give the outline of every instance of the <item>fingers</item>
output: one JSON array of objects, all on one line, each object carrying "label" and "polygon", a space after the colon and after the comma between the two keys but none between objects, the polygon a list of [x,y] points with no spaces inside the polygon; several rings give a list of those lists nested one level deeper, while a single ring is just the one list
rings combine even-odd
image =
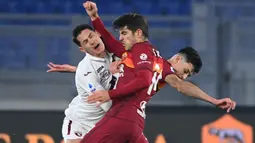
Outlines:
[{"label": "fingers", "polygon": [[228,106],[227,113],[229,113],[231,109],[231,105],[229,108]]},{"label": "fingers", "polygon": [[227,108],[227,112],[229,113],[230,111],[235,109],[236,105],[236,102],[231,100],[232,99],[228,98],[226,100],[226,104],[225,108]]},{"label": "fingers", "polygon": [[101,97],[96,95],[92,95],[88,97],[87,102],[90,103],[96,103],[96,102],[101,100]]},{"label": "fingers", "polygon": [[49,69],[50,70],[45,71],[48,72],[53,72],[54,70],[54,64],[50,62],[48,65],[47,63],[47,65]]},{"label": "fingers", "polygon": [[96,107],[101,107],[99,106],[103,103],[102,102],[98,102],[100,101],[96,102]]},{"label": "fingers", "polygon": [[54,68],[51,64],[47,64],[47,65],[50,69]]},{"label": "fingers", "polygon": [[88,7],[88,2],[84,2],[86,3],[83,3],[83,6],[86,10]]},{"label": "fingers", "polygon": [[90,4],[93,2],[88,1],[84,3],[83,2],[83,7],[86,9],[91,10],[92,9],[92,5]]},{"label": "fingers", "polygon": [[50,69],[45,72],[54,72],[56,70],[52,69]]},{"label": "fingers", "polygon": [[121,62],[123,61],[119,60],[117,61],[117,65],[121,64]]},{"label": "fingers", "polygon": [[236,102],[234,101],[233,100],[232,110],[234,110],[236,106]]},{"label": "fingers", "polygon": [[48,62],[50,63],[46,65],[50,68],[56,68],[60,66],[51,62]]}]

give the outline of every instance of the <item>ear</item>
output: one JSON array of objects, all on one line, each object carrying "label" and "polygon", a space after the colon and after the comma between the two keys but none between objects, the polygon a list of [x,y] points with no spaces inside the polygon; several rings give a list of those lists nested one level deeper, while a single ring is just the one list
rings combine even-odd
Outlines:
[{"label": "ear", "polygon": [[141,29],[138,29],[137,28],[136,33],[138,37],[142,37],[143,35],[143,33]]},{"label": "ear", "polygon": [[177,54],[175,55],[174,55],[173,59],[174,63],[179,63],[177,62],[181,61],[181,56]]},{"label": "ear", "polygon": [[79,50],[82,52],[86,53],[86,50],[84,48],[80,47],[79,46]]}]

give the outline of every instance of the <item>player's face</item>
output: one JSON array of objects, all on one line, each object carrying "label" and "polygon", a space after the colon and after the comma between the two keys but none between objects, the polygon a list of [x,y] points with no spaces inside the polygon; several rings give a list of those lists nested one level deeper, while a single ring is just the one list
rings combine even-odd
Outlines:
[{"label": "player's face", "polygon": [[80,48],[81,51],[86,52],[94,56],[97,55],[98,55],[104,52],[105,48],[104,44],[101,39],[97,33],[91,30],[87,29],[83,30],[78,36],[77,39],[80,43],[81,47]]},{"label": "player's face", "polygon": [[190,63],[186,62],[184,58],[182,56],[178,56],[178,54],[174,59],[172,64],[171,64],[177,76],[182,79],[185,79],[193,74],[193,72],[194,66]]},{"label": "player's face", "polygon": [[119,32],[120,36],[119,34],[119,39],[122,43],[126,50],[130,50],[135,43],[137,43],[136,41],[136,37],[134,33],[125,26],[125,27],[120,29]]}]

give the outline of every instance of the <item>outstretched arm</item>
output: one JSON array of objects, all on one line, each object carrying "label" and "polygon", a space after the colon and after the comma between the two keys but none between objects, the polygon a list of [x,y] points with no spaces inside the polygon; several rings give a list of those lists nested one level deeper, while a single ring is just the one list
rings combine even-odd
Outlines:
[{"label": "outstretched arm", "polygon": [[[66,72],[75,73],[77,68],[78,67],[67,64],[63,64],[61,65],[59,64],[55,64],[51,62],[48,62],[50,63],[46,65],[50,68],[46,71],[49,72]],[[119,59],[118,61],[112,62],[110,65],[109,69],[112,74],[118,73],[119,71],[119,67],[118,67],[121,61]]]},{"label": "outstretched arm", "polygon": [[68,65],[69,64],[65,64],[59,65],[61,64],[55,64],[51,62],[50,61],[48,65],[47,63],[47,65],[49,69],[48,68],[47,72],[69,72],[73,73],[76,72],[76,66]]},{"label": "outstretched arm", "polygon": [[231,100],[230,98],[226,98],[218,100],[210,96],[201,90],[200,88],[193,84],[187,81],[182,80],[175,75],[174,74],[170,74],[166,76],[165,81],[171,86],[176,89],[183,94],[188,96],[202,100],[210,103],[219,107],[223,109],[227,109],[227,112],[230,112],[231,108],[232,110],[235,108],[236,104],[236,102]]},{"label": "outstretched arm", "polygon": [[88,1],[83,4],[83,5],[86,10],[87,14],[88,14],[92,21],[93,26],[97,32],[101,35],[102,40],[103,39],[105,46],[106,44],[106,49],[110,52],[115,54],[118,57],[122,57],[122,55],[125,51],[125,49],[122,43],[115,38],[114,37],[105,27],[103,23],[99,17],[98,12],[98,11],[97,7],[95,3],[90,1]]}]

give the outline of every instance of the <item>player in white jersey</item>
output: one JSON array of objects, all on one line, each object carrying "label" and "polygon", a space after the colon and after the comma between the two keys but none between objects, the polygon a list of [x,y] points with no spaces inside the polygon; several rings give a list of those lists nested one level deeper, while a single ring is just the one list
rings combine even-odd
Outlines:
[{"label": "player in white jersey", "polygon": [[114,55],[105,51],[104,44],[98,34],[94,31],[92,27],[86,24],[83,24],[76,27],[73,31],[73,41],[81,48],[79,49],[87,55],[80,62],[77,67],[76,72],[75,78],[76,86],[78,94],[72,101],[69,106],[65,111],[65,117],[63,122],[62,131],[62,135],[66,143],[79,143],[86,133],[91,130],[100,119],[101,119],[111,106],[111,102],[104,103],[99,105],[99,103],[93,104],[86,103],[87,97],[97,90],[102,90],[113,89],[118,76],[112,74],[109,69],[110,63],[114,61]]}]

